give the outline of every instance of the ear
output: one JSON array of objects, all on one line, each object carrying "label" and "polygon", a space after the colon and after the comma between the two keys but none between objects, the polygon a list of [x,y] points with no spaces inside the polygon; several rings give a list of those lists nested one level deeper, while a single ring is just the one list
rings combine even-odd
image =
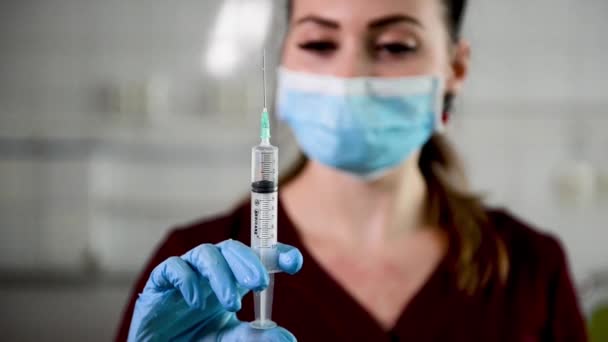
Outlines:
[{"label": "ear", "polygon": [[447,75],[449,75],[446,85],[446,92],[455,95],[459,93],[468,75],[471,52],[470,44],[467,41],[461,40],[452,47],[450,63],[448,66],[449,69]]}]

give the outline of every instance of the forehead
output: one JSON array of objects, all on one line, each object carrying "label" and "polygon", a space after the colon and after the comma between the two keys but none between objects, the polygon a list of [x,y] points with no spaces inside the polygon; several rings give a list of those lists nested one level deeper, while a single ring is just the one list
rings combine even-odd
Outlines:
[{"label": "forehead", "polygon": [[399,14],[414,17],[421,21],[427,21],[439,19],[442,13],[441,0],[293,0],[293,4],[292,21],[305,16],[312,15],[317,15],[330,20],[343,24],[362,24],[367,23],[377,18],[385,16]]}]

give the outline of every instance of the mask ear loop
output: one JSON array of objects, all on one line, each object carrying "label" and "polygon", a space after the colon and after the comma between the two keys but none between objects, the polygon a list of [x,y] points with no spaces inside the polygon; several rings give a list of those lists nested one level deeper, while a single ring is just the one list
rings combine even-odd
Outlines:
[{"label": "mask ear loop", "polygon": [[435,114],[435,132],[439,133],[443,133],[448,122],[450,117],[449,111],[451,104],[451,94],[444,94],[445,87],[444,80],[438,77],[435,81],[434,90],[435,106],[434,110]]},{"label": "mask ear loop", "polygon": [[452,111],[452,107],[454,98],[454,94],[450,93],[448,93],[444,96],[443,103],[443,107],[441,119],[443,125],[447,125],[451,117]]}]

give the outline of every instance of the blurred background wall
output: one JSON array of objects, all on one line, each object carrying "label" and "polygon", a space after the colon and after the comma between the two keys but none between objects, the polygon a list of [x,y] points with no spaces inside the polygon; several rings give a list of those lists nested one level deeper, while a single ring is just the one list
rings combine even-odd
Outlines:
[{"label": "blurred background wall", "polygon": [[[133,279],[155,245],[170,227],[227,210],[248,191],[250,147],[256,142],[257,120],[261,106],[260,50],[265,41],[271,65],[275,65],[283,24],[282,0],[173,1],[144,0],[23,0],[0,2],[0,304],[0,325],[3,339],[16,341],[53,340],[110,340]],[[472,1],[465,34],[473,44],[472,76],[463,96],[458,99],[457,112],[449,132],[465,160],[475,189],[485,194],[489,203],[506,207],[541,228],[558,235],[566,246],[585,308],[602,298],[602,274],[608,273],[608,116],[607,109],[608,2],[603,0]],[[279,126],[275,132],[279,135],[283,165],[288,164],[295,150],[287,130]]]}]

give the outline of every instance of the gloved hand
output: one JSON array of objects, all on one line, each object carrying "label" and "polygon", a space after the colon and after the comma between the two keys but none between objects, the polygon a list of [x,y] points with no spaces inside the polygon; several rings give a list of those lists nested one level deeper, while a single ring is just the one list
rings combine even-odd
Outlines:
[{"label": "gloved hand", "polygon": [[[136,302],[129,333],[128,341],[165,341],[174,340],[189,341],[193,340],[216,341],[296,341],[295,337],[288,331],[279,327],[266,330],[258,330],[250,327],[248,323],[242,322],[237,319],[235,312],[241,308],[241,299],[250,290],[258,291],[268,286],[269,276],[259,259],[249,247],[237,241],[227,240],[216,245],[204,244],[193,249],[180,257],[172,257],[159,264],[152,272],[143,291]],[[290,274],[296,273],[302,267],[303,257],[299,250],[288,245],[278,244],[278,265],[281,270]]]}]

